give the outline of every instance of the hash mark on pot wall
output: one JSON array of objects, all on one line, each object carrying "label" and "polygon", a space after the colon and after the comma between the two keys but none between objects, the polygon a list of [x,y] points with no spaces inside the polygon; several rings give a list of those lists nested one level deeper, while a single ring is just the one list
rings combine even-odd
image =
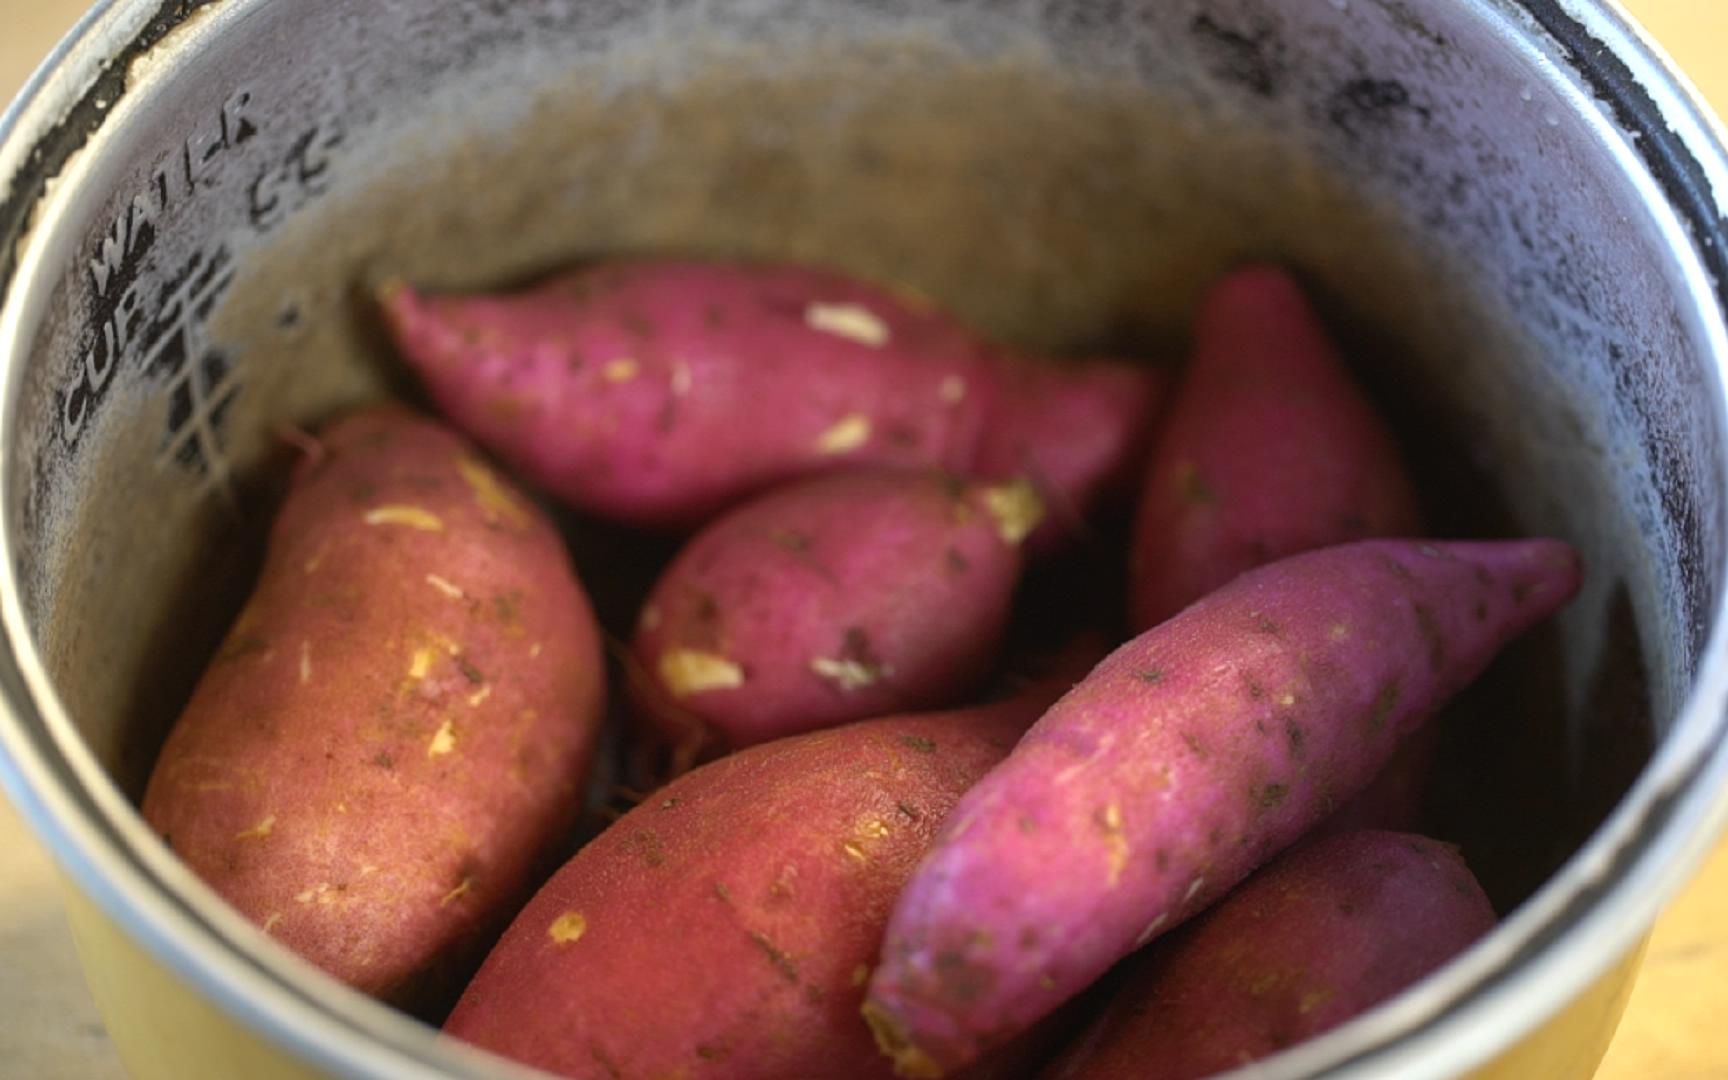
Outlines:
[{"label": "hash mark on pot wall", "polygon": [[1201,49],[1211,60],[1214,73],[1222,78],[1240,85],[1261,97],[1271,98],[1278,96],[1282,81],[1282,44],[1274,27],[1261,23],[1247,30],[1228,27],[1203,14],[1193,19],[1190,29]]}]

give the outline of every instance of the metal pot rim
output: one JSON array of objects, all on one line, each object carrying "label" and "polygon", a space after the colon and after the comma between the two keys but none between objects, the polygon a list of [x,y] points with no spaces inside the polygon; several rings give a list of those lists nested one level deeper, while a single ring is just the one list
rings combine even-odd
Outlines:
[{"label": "metal pot rim", "polygon": [[[338,985],[273,944],[182,868],[96,762],[63,708],[31,639],[14,576],[19,552],[8,521],[0,520],[0,774],[5,790],[78,888],[170,970],[267,1040],[337,1075],[378,1078],[530,1074],[433,1038],[415,1022]],[[1728,599],[1714,610],[1710,635],[1692,690],[1652,761],[1606,823],[1535,895],[1477,947],[1413,993],[1254,1069],[1257,1080],[1313,1075],[1428,1077],[1481,1064],[1551,1015],[1636,944],[1662,908],[1709,853],[1728,816]],[[1728,192],[1728,138],[1692,89],[1614,0],[1476,0],[1476,5],[1529,24],[1560,54],[1585,93],[1601,99],[1636,140],[1622,138],[1626,167],[1647,173],[1654,192],[1674,210],[1676,249],[1691,252],[1690,292],[1708,314],[1720,416],[1728,417],[1722,374],[1728,364],[1728,213],[1713,193]],[[5,364],[0,446],[11,445],[27,331],[26,298],[41,262],[39,236],[26,234],[49,181],[99,131],[126,87],[127,65],[194,17],[232,18],[238,7],[209,0],[102,0],[55,51],[0,120],[0,360]]]}]

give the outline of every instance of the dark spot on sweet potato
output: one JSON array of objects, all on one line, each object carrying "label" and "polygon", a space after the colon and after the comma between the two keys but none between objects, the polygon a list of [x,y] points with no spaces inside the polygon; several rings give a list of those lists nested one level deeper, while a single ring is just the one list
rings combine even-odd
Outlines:
[{"label": "dark spot on sweet potato", "polygon": [[1182,736],[1184,742],[1188,749],[1197,760],[1205,761],[1209,756],[1209,751],[1203,740],[1197,735],[1191,732],[1184,732]]},{"label": "dark spot on sweet potato", "polygon": [[1038,928],[1034,926],[1024,927],[1019,936],[1019,948],[1029,951],[1037,948],[1041,938]]},{"label": "dark spot on sweet potato", "polygon": [[1197,467],[1191,463],[1183,463],[1177,467],[1174,479],[1179,496],[1185,502],[1191,505],[1215,505],[1218,501],[1217,493],[1207,482]]},{"label": "dark spot on sweet potato", "polygon": [[585,365],[585,357],[575,349],[566,349],[565,365],[568,372],[575,373],[581,371]]},{"label": "dark spot on sweet potato", "polygon": [[1407,566],[1400,561],[1390,556],[1382,556],[1382,563],[1389,573],[1403,581],[1414,581],[1414,576]]},{"label": "dark spot on sweet potato", "polygon": [[908,449],[917,447],[922,442],[922,433],[915,427],[909,424],[899,423],[887,427],[885,434],[885,439],[890,445]]},{"label": "dark spot on sweet potato", "polygon": [[393,769],[395,764],[393,757],[386,751],[380,751],[370,759],[370,763],[375,766],[386,770]]},{"label": "dark spot on sweet potato", "polygon": [[631,839],[632,844],[643,861],[649,868],[657,868],[663,865],[666,860],[663,841],[658,834],[650,831],[644,831],[634,835]]},{"label": "dark spot on sweet potato", "polygon": [[1473,569],[1474,576],[1478,584],[1486,588],[1492,588],[1495,584],[1495,579],[1489,570],[1485,567],[1478,564]]},{"label": "dark spot on sweet potato", "polygon": [[695,1055],[702,1061],[715,1063],[724,1062],[730,1058],[730,1050],[723,1045],[705,1044],[700,1044],[695,1047]]},{"label": "dark spot on sweet potato", "polygon": [[1018,830],[1024,834],[1030,834],[1036,832],[1038,827],[1037,821],[1029,815],[1018,815],[1016,822]]},{"label": "dark spot on sweet potato", "polygon": [[822,987],[814,984],[807,984],[804,989],[804,996],[807,1003],[818,1008],[824,1004],[826,995]]},{"label": "dark spot on sweet potato", "polygon": [[1148,685],[1158,685],[1164,680],[1165,676],[1164,670],[1155,666],[1137,671],[1135,677],[1139,681]]},{"label": "dark spot on sweet potato", "polygon": [[1514,604],[1520,606],[1524,604],[1530,595],[1531,587],[1528,583],[1521,582],[1516,584],[1511,591],[1511,598]]},{"label": "dark spot on sweet potato", "polygon": [[1270,734],[1270,730],[1264,718],[1258,716],[1254,721],[1254,727],[1257,734],[1262,736],[1266,736]]},{"label": "dark spot on sweet potato", "polygon": [[483,674],[465,657],[458,655],[453,661],[462,675],[469,683],[478,685],[485,682]]},{"label": "dark spot on sweet potato", "polygon": [[1260,700],[1265,697],[1265,688],[1257,679],[1252,676],[1244,674],[1242,680],[1245,689],[1251,699]]},{"label": "dark spot on sweet potato", "polygon": [[809,551],[813,543],[812,539],[808,534],[794,530],[779,530],[773,534],[772,539],[777,546],[795,554],[802,554]]},{"label": "dark spot on sweet potato", "polygon": [[1342,901],[1337,904],[1337,910],[1339,914],[1347,918],[1352,918],[1358,913],[1358,909],[1354,903],[1349,901]]},{"label": "dark spot on sweet potato", "polygon": [[718,622],[720,615],[720,611],[717,599],[713,594],[703,590],[694,590],[692,616],[699,623],[710,624]]},{"label": "dark spot on sweet potato", "polygon": [[925,754],[933,754],[937,752],[937,744],[932,740],[921,736],[909,735],[901,738],[901,744],[917,752]]},{"label": "dark spot on sweet potato", "polygon": [[1250,795],[1257,808],[1263,811],[1274,809],[1283,803],[1288,794],[1288,787],[1280,783],[1270,783],[1250,788]]},{"label": "dark spot on sweet potato", "polygon": [[376,484],[368,480],[360,480],[350,485],[348,494],[351,501],[360,504],[368,503],[376,498],[378,491]]},{"label": "dark spot on sweet potato", "polygon": [[1260,615],[1255,618],[1255,628],[1258,632],[1271,636],[1278,636],[1282,633],[1280,626],[1268,616]]},{"label": "dark spot on sweet potato", "polygon": [[1155,869],[1160,873],[1168,871],[1172,862],[1172,857],[1170,853],[1167,849],[1159,848],[1154,851],[1153,856]]},{"label": "dark spot on sweet potato", "polygon": [[951,473],[943,473],[941,479],[944,496],[948,502],[955,504],[961,504],[965,502],[968,492],[968,482],[964,477]]},{"label": "dark spot on sweet potato", "polygon": [[766,935],[753,931],[749,935],[751,940],[786,981],[795,985],[800,981],[797,967],[792,958],[778,948]]},{"label": "dark spot on sweet potato", "polygon": [[1292,757],[1300,757],[1304,753],[1306,737],[1304,730],[1293,720],[1287,720],[1285,728],[1286,737],[1290,752]]},{"label": "dark spot on sweet potato", "polygon": [[728,887],[724,884],[719,882],[715,882],[712,887],[713,892],[716,898],[728,906],[735,906],[734,899]]},{"label": "dark spot on sweet potato", "polygon": [[625,1080],[625,1075],[615,1060],[610,1057],[598,1044],[589,1043],[589,1052],[591,1057],[606,1073],[609,1080]]},{"label": "dark spot on sweet potato", "polygon": [[1208,831],[1207,842],[1209,848],[1216,848],[1221,846],[1224,840],[1224,830],[1220,827],[1213,827]]},{"label": "dark spot on sweet potato", "polygon": [[887,667],[883,660],[874,651],[873,644],[866,630],[858,625],[845,628],[838,659],[852,663],[870,674],[872,682],[887,675]]},{"label": "dark spot on sweet potato", "polygon": [[493,609],[495,615],[499,621],[507,625],[516,625],[520,623],[523,594],[518,590],[512,590],[507,593],[493,595],[492,599]]},{"label": "dark spot on sweet potato", "polygon": [[915,822],[921,820],[923,815],[917,808],[904,801],[897,801],[896,806],[899,812],[909,820]]},{"label": "dark spot on sweet potato", "polygon": [[640,339],[644,339],[654,336],[654,327],[651,321],[639,313],[633,312],[625,312],[620,319],[620,323],[626,332]]},{"label": "dark spot on sweet potato", "polygon": [[945,553],[946,564],[949,571],[953,574],[958,575],[963,574],[969,570],[971,564],[957,548],[949,547]]},{"label": "dark spot on sweet potato", "polygon": [[937,953],[935,959],[935,970],[938,983],[937,999],[960,1003],[969,1003],[977,1000],[990,990],[996,979],[995,973],[989,968],[973,964],[964,953],[952,950],[944,950]]},{"label": "dark spot on sweet potato", "polygon": [[1413,613],[1416,620],[1419,632],[1424,642],[1431,670],[1437,672],[1443,670],[1447,659],[1447,648],[1444,633],[1433,610],[1425,604],[1418,603],[1413,606]]},{"label": "dark spot on sweet potato", "polygon": [[1473,618],[1479,623],[1486,622],[1489,614],[1486,602],[1479,600],[1475,605],[1473,611]]},{"label": "dark spot on sweet potato", "polygon": [[1397,706],[1401,692],[1398,682],[1394,679],[1384,684],[1376,697],[1370,716],[1370,732],[1377,734],[1382,731]]},{"label": "dark spot on sweet potato", "polygon": [[724,310],[718,305],[709,304],[704,308],[703,319],[705,327],[709,329],[716,329],[724,325],[726,320]]}]

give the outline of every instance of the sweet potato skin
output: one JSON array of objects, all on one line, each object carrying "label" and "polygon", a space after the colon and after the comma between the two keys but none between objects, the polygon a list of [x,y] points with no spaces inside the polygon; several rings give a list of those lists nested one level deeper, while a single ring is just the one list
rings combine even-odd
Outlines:
[{"label": "sweet potato skin", "polygon": [[892,1076],[857,1012],[894,897],[959,795],[1002,756],[1061,688],[1040,688],[997,706],[871,720],[754,747],[690,772],[653,795],[583,850],[540,891],[502,938],[446,1023],[447,1033],[511,1058],[573,1078],[680,1076],[693,1080],[833,1080]]},{"label": "sweet potato skin", "polygon": [[1194,355],[1160,429],[1143,485],[1132,545],[1132,614],[1136,629],[1150,628],[1246,570],[1293,554],[1360,539],[1424,535],[1415,492],[1392,434],[1345,369],[1337,349],[1295,282],[1281,269],[1258,265],[1234,272],[1213,289],[1196,322]]},{"label": "sweet potato skin", "polygon": [[969,483],[932,471],[862,469],[823,475],[777,489],[720,517],[692,539],[658,581],[642,610],[632,654],[648,685],[640,706],[676,741],[689,737],[684,725],[699,725],[698,738],[735,748],[867,717],[952,704],[985,674],[1001,640],[1023,561],[1023,542],[1042,516],[1041,504],[1028,485]]},{"label": "sweet potato skin", "polygon": [[605,689],[597,627],[558,537],[536,511],[452,432],[401,409],[386,406],[351,415],[323,433],[318,452],[301,464],[272,531],[262,578],[161,751],[143,801],[143,816],[200,877],[268,934],[346,983],[411,1009],[449,1000],[574,818]]},{"label": "sweet potato skin", "polygon": [[968,794],[897,903],[866,1008],[884,1047],[910,1076],[942,1076],[1037,1020],[1133,950],[1203,908],[1365,786],[1413,727],[1481,671],[1504,643],[1569,600],[1580,582],[1577,555],[1567,544],[1542,540],[1489,543],[1362,542],[1302,555],[1251,572],[1119,649],[1042,718],[1008,758]]},{"label": "sweet potato skin", "polygon": [[522,473],[574,506],[638,525],[689,527],[749,495],[798,476],[855,465],[939,468],[996,480],[1023,471],[1029,458],[1063,486],[1051,501],[1081,506],[1122,469],[1160,385],[1156,373],[1121,364],[1098,365],[1072,377],[990,345],[928,305],[832,272],[787,265],[643,259],[576,271],[514,295],[428,297],[398,283],[383,291],[384,312],[400,351],[451,420]]},{"label": "sweet potato skin", "polygon": [[1047,1073],[1043,1080],[1198,1080],[1257,1061],[1338,1026],[1390,998],[1431,973],[1491,930],[1497,920],[1491,904],[1455,848],[1420,836],[1382,831],[1359,831],[1306,841],[1261,871],[1189,927],[1136,959],[1115,999]]}]

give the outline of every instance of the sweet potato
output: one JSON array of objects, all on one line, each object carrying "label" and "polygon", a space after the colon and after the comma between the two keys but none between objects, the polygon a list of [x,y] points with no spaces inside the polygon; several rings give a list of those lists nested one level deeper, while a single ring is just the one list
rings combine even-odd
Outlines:
[{"label": "sweet potato", "polygon": [[998,706],[872,720],[754,747],[690,772],[653,795],[578,854],[529,903],[486,961],[446,1024],[448,1034],[542,1069],[583,1080],[668,1076],[785,1080],[891,1076],[857,1013],[892,901],[941,822],[962,792],[1000,758],[1069,680],[1039,685]]},{"label": "sweet potato", "polygon": [[1414,726],[1480,672],[1505,642],[1561,606],[1579,586],[1577,553],[1555,540],[1487,543],[1367,541],[1297,556],[1250,572],[1119,649],[1039,721],[1011,755],[965,797],[897,904],[866,1009],[882,1043],[909,1076],[941,1076],[1037,1020],[1126,955],[1213,901],[1365,785]]},{"label": "sweet potato", "polygon": [[323,433],[316,454],[302,462],[271,534],[262,578],[162,749],[142,804],[145,818],[200,877],[266,932],[344,982],[414,1008],[450,996],[528,890],[574,817],[605,688],[597,628],[557,535],[532,506],[446,429],[397,408],[378,408],[351,416]]},{"label": "sweet potato", "polygon": [[928,305],[826,271],[775,265],[642,260],[566,274],[525,292],[494,296],[424,296],[399,283],[384,288],[384,309],[399,350],[452,420],[528,477],[577,507],[636,524],[690,526],[753,493],[797,476],[852,465],[934,467],[995,480],[1028,473],[1060,486],[1044,492],[1054,506],[1081,508],[1128,461],[1157,401],[1157,375],[1118,363],[1067,369],[1028,361],[986,343]]},{"label": "sweet potato", "polygon": [[1289,555],[1359,539],[1423,535],[1416,499],[1394,439],[1342,365],[1338,352],[1295,283],[1277,268],[1257,267],[1235,272],[1212,290],[1196,323],[1194,356],[1158,436],[1144,483],[1131,552],[1133,620],[1139,630],[1152,627],[1248,569]]},{"label": "sweet potato", "polygon": [[1183,932],[1138,958],[1117,996],[1081,1039],[1045,1074],[1045,1080],[1198,1080],[1257,1061],[1333,1028],[1413,985],[1492,929],[1496,918],[1487,898],[1455,848],[1419,836],[1366,830],[1305,842],[1262,870]]},{"label": "sweet potato", "polygon": [[862,468],[821,476],[772,491],[716,520],[693,538],[656,584],[643,608],[632,654],[647,683],[640,704],[680,744],[691,739],[739,747],[857,719],[949,704],[979,680],[994,658],[1021,571],[1023,542],[1042,518],[1041,502],[1027,483],[965,483],[939,472]]}]

